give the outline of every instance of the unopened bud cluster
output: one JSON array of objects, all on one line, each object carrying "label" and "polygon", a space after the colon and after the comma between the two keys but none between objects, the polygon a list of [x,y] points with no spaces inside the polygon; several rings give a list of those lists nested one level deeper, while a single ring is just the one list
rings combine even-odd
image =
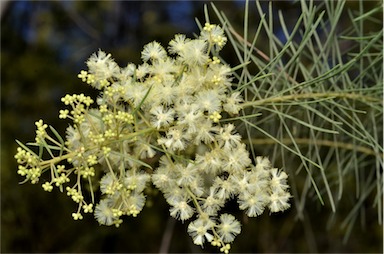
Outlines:
[{"label": "unopened bud cluster", "polygon": [[[183,221],[190,220],[188,231],[195,244],[203,246],[206,241],[227,254],[236,235],[241,231],[241,224],[233,215],[221,212],[229,200],[236,199],[240,208],[250,217],[259,216],[267,207],[272,213],[288,209],[290,195],[288,191],[287,176],[284,172],[272,167],[269,160],[263,156],[250,159],[247,149],[230,118],[239,114],[242,108],[243,99],[240,92],[233,90],[231,68],[221,62],[217,56],[227,39],[219,26],[206,23],[198,39],[189,39],[179,33],[169,42],[168,51],[157,42],[152,42],[144,46],[141,65],[129,64],[121,69],[109,54],[99,51],[91,56],[87,62],[88,71],[81,71],[78,77],[84,82],[100,90],[100,94],[95,103],[91,98],[82,94],[67,95],[61,99],[67,107],[59,111],[59,118],[73,120],[73,125],[68,126],[65,140],[50,126],[52,136],[47,133],[47,125],[41,120],[37,122],[36,140],[33,144],[41,149],[37,154],[21,143],[15,156],[19,165],[18,174],[35,184],[43,173],[50,179],[42,184],[43,189],[50,192],[56,186],[67,193],[79,207],[72,215],[75,220],[81,220],[84,213],[93,213],[99,224],[120,226],[123,216],[137,216],[146,204],[145,188],[157,187],[162,193],[170,206],[170,215]],[[101,200],[96,200],[95,191],[101,191]]]}]

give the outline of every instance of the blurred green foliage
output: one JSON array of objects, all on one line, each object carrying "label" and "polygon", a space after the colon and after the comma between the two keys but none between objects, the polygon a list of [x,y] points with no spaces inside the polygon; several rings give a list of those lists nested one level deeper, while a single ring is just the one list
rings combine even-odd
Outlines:
[{"label": "blurred green foliage", "polygon": [[[77,77],[89,55],[100,48],[111,53],[121,67],[129,62],[140,63],[140,52],[144,44],[156,39],[165,46],[178,33],[185,33],[189,36],[198,31],[194,18],[204,21],[204,1],[168,1],[164,2],[138,1],[14,1],[6,4],[1,17],[1,240],[1,252],[160,252],[164,233],[172,233],[170,244],[166,250],[170,252],[202,252],[192,242],[186,231],[186,225],[169,219],[168,207],[160,194],[149,199],[151,206],[145,208],[137,218],[129,218],[119,228],[99,226],[91,215],[86,215],[83,221],[74,221],[71,216],[74,205],[70,199],[56,190],[51,193],[44,192],[40,185],[18,185],[20,179],[16,172],[17,166],[13,156],[16,150],[15,139],[29,141],[34,139],[34,122],[41,118],[63,134],[69,122],[58,119],[58,112],[62,106],[60,99],[63,95],[82,92],[95,97],[96,91],[84,85]],[[326,226],[329,213],[314,200],[309,205],[303,222],[297,219],[294,207],[283,214],[274,215],[264,214],[257,218],[245,220],[239,211],[238,215],[243,224],[242,231],[234,243],[232,252],[382,252],[382,227],[377,224],[376,209],[368,206],[365,210],[367,220],[362,223],[357,223],[346,245],[342,244],[343,234],[340,225],[348,211],[338,211],[331,229]],[[241,30],[243,19],[243,1],[215,1],[216,6]],[[276,9],[282,9],[294,17],[299,10],[290,1],[276,2]],[[224,56],[230,64],[233,53],[227,52]],[[357,8],[355,1],[348,2],[349,8]],[[266,49],[269,45],[258,45],[259,49]],[[282,32],[276,27],[276,33]]]}]

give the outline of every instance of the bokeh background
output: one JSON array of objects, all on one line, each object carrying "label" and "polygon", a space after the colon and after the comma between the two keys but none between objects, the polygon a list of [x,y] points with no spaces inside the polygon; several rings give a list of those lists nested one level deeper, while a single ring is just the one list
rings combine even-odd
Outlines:
[{"label": "bokeh background", "polygon": [[[120,228],[99,226],[92,215],[85,215],[83,221],[73,221],[71,214],[77,206],[67,196],[56,189],[51,193],[44,192],[40,185],[18,184],[23,179],[16,174],[17,166],[13,158],[17,146],[14,139],[24,142],[33,141],[35,129],[34,122],[41,118],[63,134],[69,123],[58,119],[58,112],[62,106],[60,98],[66,94],[83,93],[96,97],[96,91],[88,87],[77,78],[77,74],[86,67],[85,62],[92,53],[100,49],[111,53],[120,66],[124,66],[129,62],[140,64],[140,51],[146,43],[155,40],[166,46],[177,32],[191,36],[199,31],[194,18],[204,23],[204,1],[1,1],[1,252],[42,252],[46,253],[55,252],[79,253],[84,252],[143,252],[209,252],[216,251],[208,246],[203,250],[193,244],[186,231],[187,225],[169,218],[168,206],[160,195],[149,198],[150,206],[146,207],[137,218],[126,218]],[[309,201],[304,220],[297,220],[294,206],[285,213],[269,215],[267,211],[258,218],[246,219],[241,212],[234,211],[243,224],[242,232],[236,239],[232,248],[233,252],[372,252],[382,252],[382,226],[377,224],[376,209],[367,205],[364,223],[356,223],[348,242],[342,243],[345,231],[339,227],[344,215],[350,212],[339,210],[332,225],[327,225],[331,208],[320,206],[317,200]],[[223,11],[235,27],[242,29],[244,1],[214,1],[217,8]],[[300,10],[293,1],[275,1],[275,9],[281,9],[295,20]],[[349,1],[346,8],[357,8],[357,2]],[[227,60],[231,64],[231,52],[225,52]],[[282,30],[276,26],[276,35]],[[262,2],[263,6],[267,7],[268,2]],[[370,1],[372,5],[377,5],[376,1]],[[268,45],[258,45],[261,49]]]}]

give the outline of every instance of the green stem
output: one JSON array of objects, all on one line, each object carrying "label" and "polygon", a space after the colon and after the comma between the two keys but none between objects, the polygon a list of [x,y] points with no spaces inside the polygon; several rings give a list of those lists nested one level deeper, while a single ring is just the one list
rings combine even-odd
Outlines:
[{"label": "green stem", "polygon": [[188,187],[185,187],[185,188],[187,191],[189,195],[192,199],[195,206],[199,214],[201,215],[205,214],[202,210],[196,198],[196,197]]},{"label": "green stem", "polygon": [[61,161],[72,157],[76,154],[76,152],[72,152],[70,153],[69,153],[65,155],[63,155],[59,157],[55,157],[49,160],[44,161],[40,163],[40,166],[44,166],[48,164],[56,164]]},{"label": "green stem", "polygon": [[[287,145],[290,144],[293,144],[294,141],[297,144],[301,144],[308,145],[315,143],[316,145],[332,147],[336,148],[340,148],[348,150],[353,150],[369,155],[379,156],[383,156],[383,154],[380,154],[367,147],[361,146],[357,146],[349,143],[339,142],[335,142],[331,140],[318,140],[318,138],[315,142],[313,139],[303,138],[295,138],[293,142],[290,138],[284,138],[279,141]],[[277,143],[273,140],[268,138],[256,139],[252,139],[250,143],[254,145],[264,145],[273,144]],[[248,140],[244,140],[244,142],[248,142]]]},{"label": "green stem", "polygon": [[335,92],[332,92],[328,93],[315,93],[299,94],[295,94],[287,95],[276,97],[271,97],[254,101],[249,101],[242,104],[243,108],[249,107],[253,107],[261,105],[270,104],[281,102],[291,101],[303,99],[309,99],[332,98],[343,98],[355,100],[360,100],[364,102],[371,102],[382,103],[382,101],[376,98],[362,95],[358,94],[350,94],[345,92],[341,93]]}]

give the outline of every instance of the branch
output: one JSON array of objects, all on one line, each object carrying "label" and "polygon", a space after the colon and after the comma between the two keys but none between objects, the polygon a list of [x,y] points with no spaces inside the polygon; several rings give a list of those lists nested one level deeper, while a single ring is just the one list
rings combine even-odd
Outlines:
[{"label": "branch", "polygon": [[343,92],[329,92],[327,93],[317,93],[295,94],[287,95],[276,97],[269,97],[267,98],[254,101],[249,101],[245,103],[242,104],[243,107],[253,107],[261,105],[270,104],[279,102],[290,101],[301,99],[310,99],[333,98],[343,98],[355,100],[360,100],[363,102],[372,102],[381,103],[383,102],[379,99],[372,97],[358,94]]},{"label": "branch", "polygon": [[[336,142],[329,140],[318,140],[317,138],[315,142],[313,139],[303,138],[295,138],[294,141],[295,143],[305,145],[315,144],[320,146],[324,146],[336,148],[341,148],[347,150],[354,150],[368,155],[379,156],[383,156],[383,154],[375,152],[375,151],[369,148],[364,146],[360,146],[348,143],[340,142]],[[268,138],[256,139],[256,138],[251,140],[252,145],[272,145],[276,143],[277,142],[273,140]],[[289,138],[282,138],[284,139],[279,140],[286,145],[293,144],[293,140]],[[244,142],[248,142],[249,144],[248,140],[244,140]]]}]

